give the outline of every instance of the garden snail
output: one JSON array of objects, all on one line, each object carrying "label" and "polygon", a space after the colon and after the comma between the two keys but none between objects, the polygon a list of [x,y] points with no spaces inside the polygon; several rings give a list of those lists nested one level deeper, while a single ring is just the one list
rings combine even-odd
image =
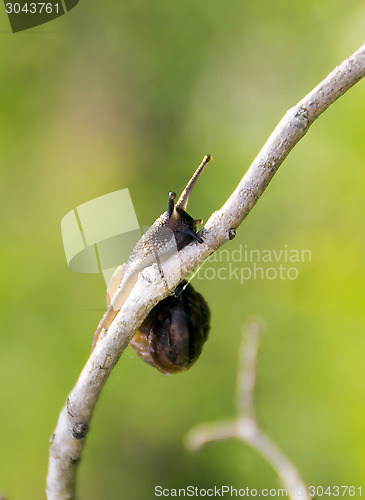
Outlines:
[{"label": "garden snail", "polygon": [[[205,300],[188,282],[182,281],[175,290],[174,294],[159,302],[150,312],[130,342],[131,346],[144,361],[166,374],[182,372],[190,368],[199,356],[209,331],[210,310]],[[119,266],[111,278],[107,290],[107,310],[98,326],[94,337],[93,346],[95,346],[103,329],[108,329],[136,282],[140,271],[174,252],[179,251],[194,240],[202,242],[196,231],[196,226],[203,221],[193,219],[186,211],[189,198],[196,181],[207,163],[212,159],[211,155],[206,155],[185,188],[176,204],[174,202],[176,196],[174,192],[169,193],[168,210],[159,217],[137,243],[125,265]]]}]

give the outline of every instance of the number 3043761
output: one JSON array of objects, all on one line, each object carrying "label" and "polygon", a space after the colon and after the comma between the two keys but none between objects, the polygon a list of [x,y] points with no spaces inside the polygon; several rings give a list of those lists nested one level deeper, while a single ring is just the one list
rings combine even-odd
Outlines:
[{"label": "number 3043761", "polygon": [[9,14],[14,14],[23,13],[36,14],[45,13],[49,14],[54,13],[58,14],[59,10],[59,6],[58,3],[53,4],[51,3],[39,3],[41,2],[33,3],[26,3],[22,6],[18,3],[12,3],[8,2],[6,5],[6,12]]}]

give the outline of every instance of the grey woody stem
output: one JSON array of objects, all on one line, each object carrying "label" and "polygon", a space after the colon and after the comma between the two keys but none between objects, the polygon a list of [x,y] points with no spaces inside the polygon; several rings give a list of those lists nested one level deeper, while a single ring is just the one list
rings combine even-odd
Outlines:
[{"label": "grey woody stem", "polygon": [[112,324],[97,344],[86,364],[60,415],[50,449],[49,469],[47,481],[48,500],[75,499],[76,472],[95,405],[104,384],[137,328],[142,322],[154,305],[172,292],[179,282],[209,257],[210,254],[234,236],[236,228],[241,224],[258,200],[283,161],[296,144],[306,133],[316,118],[365,75],[365,45],[364,45],[333,71],[315,88],[295,106],[288,111],[279,123],[233,193],[221,209],[213,214],[199,234],[203,239],[203,243],[192,243],[178,252],[178,263],[175,255],[166,265],[168,280],[161,280],[159,271],[152,266],[141,273],[136,285]]}]

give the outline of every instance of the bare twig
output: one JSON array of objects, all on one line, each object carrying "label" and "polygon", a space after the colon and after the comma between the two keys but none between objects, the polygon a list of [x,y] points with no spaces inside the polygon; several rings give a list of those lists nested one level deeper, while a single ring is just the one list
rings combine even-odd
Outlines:
[{"label": "bare twig", "polygon": [[265,189],[283,161],[299,140],[303,137],[314,120],[334,102],[365,75],[365,44],[331,73],[311,92],[295,106],[286,113],[248,170],[236,189],[221,209],[212,215],[199,235],[205,240],[202,244],[190,244],[178,253],[178,264],[175,256],[167,262],[165,276],[169,276],[168,282],[160,279],[158,271],[153,266],[144,272],[104,337],[100,339],[85,366],[61,413],[52,441],[47,482],[47,493],[49,500],[58,500],[75,497],[75,480],[77,467],[94,407],[101,390],[109,375],[137,328],[155,304],[170,293],[182,279],[190,273],[212,253],[234,235],[234,231],[246,217]]},{"label": "bare twig", "polygon": [[254,395],[256,372],[257,353],[260,339],[261,329],[258,323],[254,322],[248,325],[242,344],[241,353],[241,361],[237,381],[237,393],[236,397],[237,413],[237,418],[229,421],[224,420],[215,423],[201,424],[193,428],[188,434],[186,440],[186,446],[191,450],[197,450],[207,443],[232,438],[240,439],[260,453],[276,471],[283,484],[290,498],[294,499],[299,498],[306,500],[310,499],[304,483],[295,467],[279,448],[260,428],[254,416]]},{"label": "bare twig", "polygon": [[259,339],[262,327],[260,326],[258,322],[253,322],[248,325],[244,342],[242,342],[240,357],[240,369],[238,374],[236,399],[237,413],[243,418],[249,419],[254,419],[254,392],[256,380],[256,373],[257,353],[259,345]]}]

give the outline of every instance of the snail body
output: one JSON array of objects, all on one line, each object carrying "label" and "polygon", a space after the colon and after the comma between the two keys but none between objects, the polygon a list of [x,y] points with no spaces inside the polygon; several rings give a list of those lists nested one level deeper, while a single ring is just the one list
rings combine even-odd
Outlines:
[{"label": "snail body", "polygon": [[[164,373],[174,373],[185,370],[192,365],[200,353],[209,331],[209,308],[203,297],[185,282],[177,287],[173,295],[163,300],[153,308],[130,343],[139,355],[149,364],[154,366]],[[206,165],[211,159],[211,155],[206,155],[179,198],[178,203],[174,203],[176,196],[174,192],[169,193],[168,210],[159,217],[136,244],[127,262],[116,270],[109,283],[107,290],[107,310],[99,324],[94,336],[93,347],[95,346],[103,329],[107,329],[112,322],[136,283],[139,274],[143,269],[180,250],[193,241],[203,242],[197,233],[196,226],[202,221],[193,219],[186,211],[190,195],[197,179]],[[192,327],[195,323],[199,325],[200,333],[194,332]],[[196,319],[192,322],[187,318],[190,314]],[[193,354],[194,348],[199,354]],[[190,306],[189,301],[196,304]]]}]

